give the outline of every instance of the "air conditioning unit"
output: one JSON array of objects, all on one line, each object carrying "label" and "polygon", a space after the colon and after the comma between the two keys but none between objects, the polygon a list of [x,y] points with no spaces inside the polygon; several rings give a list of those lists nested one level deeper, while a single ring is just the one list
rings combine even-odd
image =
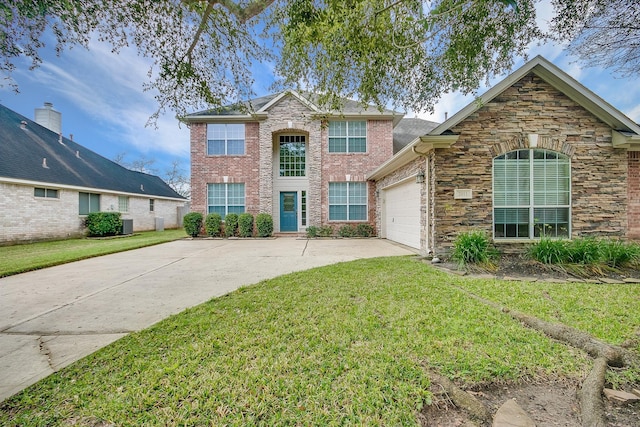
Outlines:
[{"label": "air conditioning unit", "polygon": [[122,219],[122,233],[120,234],[127,235],[133,234],[133,219]]}]

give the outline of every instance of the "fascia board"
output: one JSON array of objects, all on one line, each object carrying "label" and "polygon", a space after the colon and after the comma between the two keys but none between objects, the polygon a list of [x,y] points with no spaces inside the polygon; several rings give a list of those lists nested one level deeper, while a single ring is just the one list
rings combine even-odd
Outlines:
[{"label": "fascia board", "polygon": [[450,148],[458,139],[460,135],[442,135],[432,136],[428,135],[417,138],[372,172],[367,175],[367,180],[378,180],[386,176],[417,158],[427,154],[432,150],[436,148]]},{"label": "fascia board", "polygon": [[532,72],[582,106],[588,111],[614,129],[621,130],[628,130],[640,135],[640,127],[622,113],[552,63],[540,56],[537,56],[504,79],[432,131],[430,135],[440,134],[455,126],[479,109],[526,75]]},{"label": "fascia board", "polygon": [[279,94],[266,104],[259,110],[255,113],[262,114],[260,113],[266,114],[271,107],[279,102],[285,97],[289,95],[294,97],[310,109],[316,113],[321,113],[321,110],[317,106],[301,95],[296,91],[290,90],[292,91],[285,91]]},{"label": "fascia board", "polygon": [[185,202],[189,201],[185,198],[178,198],[142,193],[133,193],[118,191],[110,189],[104,189],[69,185],[65,184],[19,179],[4,177],[0,177],[0,183],[4,183],[28,186],[53,188],[54,189],[63,189],[84,192],[91,192],[105,194],[120,195],[124,195],[152,199],[150,198]]},{"label": "fascia board", "polygon": [[180,118],[180,121],[190,124],[191,123],[241,123],[251,121],[262,120],[267,118],[267,113],[253,113],[255,114],[237,115],[209,115],[191,116],[187,116]]}]

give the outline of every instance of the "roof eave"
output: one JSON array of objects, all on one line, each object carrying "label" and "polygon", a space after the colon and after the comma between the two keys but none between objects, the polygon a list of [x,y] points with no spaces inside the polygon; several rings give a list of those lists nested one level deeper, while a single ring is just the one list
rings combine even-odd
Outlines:
[{"label": "roof eave", "polygon": [[188,200],[182,196],[178,197],[165,196],[152,193],[141,193],[122,191],[112,189],[88,187],[52,182],[39,181],[26,179],[15,178],[0,176],[0,182],[11,184],[30,186],[47,187],[85,192],[95,192],[103,194],[124,195],[152,199],[158,199],[178,201],[186,202]]},{"label": "roof eave", "polygon": [[440,134],[452,128],[481,108],[522,78],[532,72],[579,104],[613,129],[625,130],[640,134],[640,127],[622,113],[552,63],[540,56],[537,56],[515,71],[468,105],[433,130],[430,135]]},{"label": "roof eave", "polygon": [[450,148],[458,139],[460,135],[429,135],[418,137],[406,146],[395,155],[372,172],[366,176],[367,180],[371,180],[376,181],[388,175],[392,172],[405,165],[417,158],[429,154],[433,149],[440,148]]},{"label": "roof eave", "polygon": [[190,115],[179,118],[181,122],[189,124],[194,123],[239,123],[251,121],[262,120],[267,119],[267,113],[252,113],[254,114],[231,115]]},{"label": "roof eave", "polygon": [[624,133],[614,130],[612,132],[612,144],[614,148],[626,149],[629,151],[640,151],[640,134],[634,134]]}]

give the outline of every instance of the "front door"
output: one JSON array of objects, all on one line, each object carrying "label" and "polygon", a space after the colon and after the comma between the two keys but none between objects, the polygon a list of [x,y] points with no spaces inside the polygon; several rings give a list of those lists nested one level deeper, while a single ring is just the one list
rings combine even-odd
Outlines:
[{"label": "front door", "polygon": [[280,232],[298,232],[297,209],[297,192],[280,192]]}]

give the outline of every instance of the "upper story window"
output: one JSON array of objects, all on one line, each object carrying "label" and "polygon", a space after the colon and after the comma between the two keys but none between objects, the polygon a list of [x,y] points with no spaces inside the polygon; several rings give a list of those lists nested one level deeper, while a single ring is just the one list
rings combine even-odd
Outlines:
[{"label": "upper story window", "polygon": [[207,124],[207,154],[211,156],[222,155],[245,155],[245,126],[243,123],[237,124],[216,124]]},{"label": "upper story window", "polygon": [[37,188],[34,188],[34,195],[35,197],[48,198],[58,198],[58,190],[56,189],[42,188],[35,187]]},{"label": "upper story window", "polygon": [[155,200],[153,199],[149,199],[149,210],[150,212],[154,212],[155,208]]},{"label": "upper story window", "polygon": [[93,212],[100,212],[100,194],[92,193],[79,192],[79,215],[87,215]]},{"label": "upper story window", "polygon": [[571,198],[570,161],[566,155],[545,149],[522,149],[509,152],[493,159],[493,176],[494,234],[495,238],[517,238],[526,239],[544,237],[570,237],[570,202]]},{"label": "upper story window", "polygon": [[280,143],[279,162],[280,160],[279,175],[281,177],[302,177],[306,176],[306,138],[302,135],[282,135],[279,137]]},{"label": "upper story window", "polygon": [[129,197],[125,196],[118,196],[118,211],[122,213],[130,212],[129,211]]},{"label": "upper story window", "polygon": [[328,195],[329,197],[329,221],[367,221],[367,182],[330,182]]},{"label": "upper story window", "polygon": [[329,153],[363,153],[367,151],[366,134],[367,121],[329,121]]}]

